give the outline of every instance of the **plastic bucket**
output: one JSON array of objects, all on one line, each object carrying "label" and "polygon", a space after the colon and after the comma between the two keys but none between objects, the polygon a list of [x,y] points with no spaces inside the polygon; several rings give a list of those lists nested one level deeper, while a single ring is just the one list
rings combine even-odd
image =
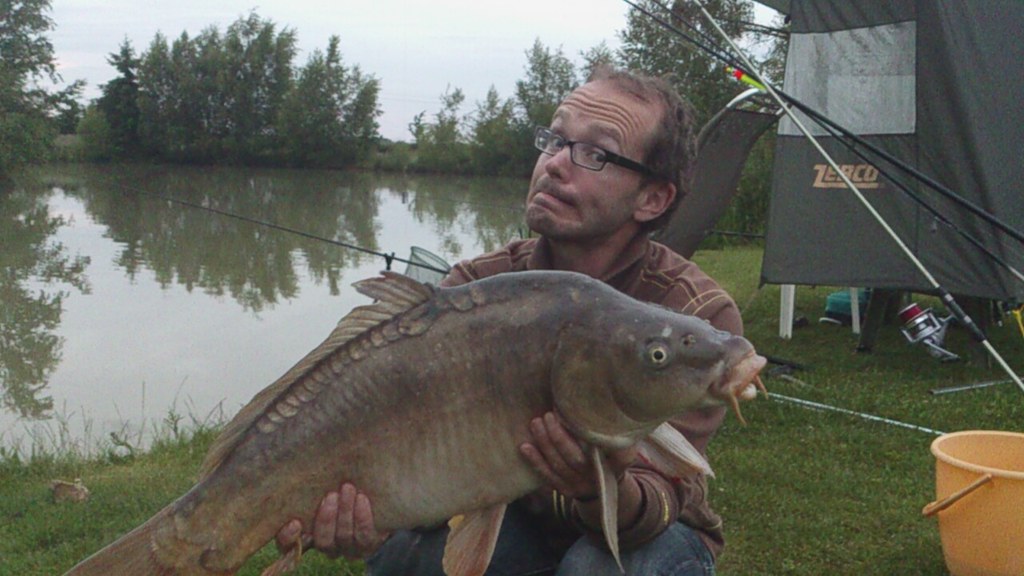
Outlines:
[{"label": "plastic bucket", "polygon": [[964,431],[942,435],[931,443],[931,451],[936,459],[936,500],[923,509],[925,515],[937,514],[945,562],[952,576],[1024,576],[1024,434],[999,431]]}]

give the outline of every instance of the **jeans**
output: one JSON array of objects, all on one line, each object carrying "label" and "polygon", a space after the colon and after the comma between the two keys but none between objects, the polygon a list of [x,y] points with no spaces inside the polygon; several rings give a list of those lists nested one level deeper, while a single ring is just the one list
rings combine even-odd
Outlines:
[{"label": "jeans", "polygon": [[[508,506],[492,560],[485,576],[622,576],[610,552],[587,537],[581,537],[565,552],[552,548],[532,517],[518,506]],[[620,554],[628,576],[714,576],[714,559],[695,531],[684,524],[676,522],[654,540],[637,549]],[[444,576],[441,563],[447,536],[447,526],[434,529],[396,532],[367,562],[366,576]]]}]

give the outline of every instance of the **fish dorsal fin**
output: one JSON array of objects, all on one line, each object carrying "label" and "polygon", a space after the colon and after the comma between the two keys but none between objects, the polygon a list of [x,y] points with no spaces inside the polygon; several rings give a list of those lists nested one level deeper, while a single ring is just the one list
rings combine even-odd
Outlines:
[{"label": "fish dorsal fin", "polygon": [[503,503],[452,518],[449,522],[450,529],[445,548],[442,564],[446,576],[482,576],[486,571],[492,557],[507,505]]},{"label": "fish dorsal fin", "polygon": [[704,456],[674,427],[668,423],[664,423],[659,426],[645,439],[639,443],[641,454],[646,459],[656,468],[668,476],[677,478],[699,473],[714,477],[714,473]]},{"label": "fish dorsal fin", "polygon": [[602,527],[608,548],[616,562],[621,573],[625,573],[620,557],[618,542],[618,484],[614,473],[607,460],[595,445],[591,450],[591,459],[599,480],[600,494]]},{"label": "fish dorsal fin", "polygon": [[[205,478],[219,466],[245,436],[246,432],[269,410],[273,410],[288,394],[292,385],[317,366],[319,362],[362,334],[392,319],[396,316],[430,299],[435,292],[432,287],[397,273],[385,271],[382,276],[359,281],[352,284],[359,293],[378,299],[373,304],[357,307],[339,321],[338,325],[324,341],[310,352],[276,381],[255,395],[226,426],[210,449],[201,467],[200,478]],[[295,410],[285,411],[284,418],[294,414]]]}]

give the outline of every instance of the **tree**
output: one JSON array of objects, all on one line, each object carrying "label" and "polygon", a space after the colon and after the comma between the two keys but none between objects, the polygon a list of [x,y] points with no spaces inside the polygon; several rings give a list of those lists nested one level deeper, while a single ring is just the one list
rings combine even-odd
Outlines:
[{"label": "tree", "polygon": [[459,109],[466,98],[461,89],[448,87],[441,97],[442,109],[436,113],[434,123],[424,123],[421,114],[414,121],[415,130],[418,134],[416,142],[418,153],[417,166],[419,170],[444,173],[467,173],[469,169],[469,150],[462,131],[463,121],[459,114]]},{"label": "tree", "polygon": [[57,92],[49,92],[39,87],[37,82],[46,78],[55,83],[62,81],[56,69],[53,47],[46,35],[55,25],[47,14],[51,5],[49,0],[21,0],[16,2],[5,1],[0,12],[0,178],[6,177],[15,167],[45,158],[52,145],[57,129],[54,118],[60,111],[60,107],[75,99],[81,92],[83,82],[77,81]]},{"label": "tree", "polygon": [[516,82],[516,100],[520,122],[531,134],[534,126],[550,124],[554,111],[564,98],[578,86],[575,68],[571,61],[565,56],[560,48],[554,52],[545,46],[537,39],[527,53],[526,78]]},{"label": "tree", "polygon": [[217,28],[212,26],[203,30],[195,39],[190,39],[184,32],[172,47],[172,63],[178,94],[175,110],[175,125],[182,144],[183,161],[213,162],[222,158],[224,143],[231,131],[228,110],[228,95],[224,92],[221,79],[224,57],[222,36]]},{"label": "tree", "polygon": [[514,110],[514,102],[510,100],[501,101],[497,91],[492,84],[483,103],[478,103],[472,118],[470,154],[473,173],[481,174],[522,176],[520,167],[515,164],[515,160],[519,155],[517,149],[522,143],[515,141]]},{"label": "tree", "polygon": [[76,133],[77,126],[84,114],[85,108],[76,100],[72,98],[58,103],[55,105],[57,128],[59,133],[63,135]]},{"label": "tree", "polygon": [[[696,108],[698,125],[706,121],[740,91],[735,81],[728,77],[724,70],[725,65],[641,12],[634,9],[628,13],[626,29],[619,33],[622,44],[619,50],[619,58],[625,67],[657,76],[670,75],[676,87]],[[722,44],[713,28],[707,22],[696,2],[673,1],[670,15],[664,14],[663,4],[655,0],[639,0],[638,4],[648,11],[662,16],[676,27],[685,31],[691,36],[702,35],[713,40],[713,44]],[[744,34],[743,22],[752,19],[752,7],[749,0],[707,0],[704,5],[732,39],[737,40]]]},{"label": "tree", "polygon": [[81,150],[82,157],[86,160],[94,162],[106,162],[117,156],[110,127],[105,115],[96,105],[90,105],[86,110],[76,129],[79,139],[79,146]]},{"label": "tree", "polygon": [[102,86],[102,95],[97,102],[97,107],[104,117],[109,127],[110,146],[115,157],[134,157],[139,155],[139,124],[140,120],[139,99],[139,86],[137,74],[140,63],[127,37],[120,46],[119,52],[110,54],[107,60],[118,71],[119,76]]},{"label": "tree", "polygon": [[380,113],[378,105],[379,82],[371,76],[365,78],[357,66],[350,69],[343,64],[339,48],[340,40],[337,36],[331,36],[326,54],[319,50],[314,50],[307,63],[300,71],[294,86],[286,98],[279,117],[278,124],[285,157],[290,164],[297,166],[343,167],[364,159],[377,139],[379,126],[376,120]]},{"label": "tree", "polygon": [[350,80],[354,93],[349,103],[344,107],[343,122],[343,131],[347,153],[343,156],[349,159],[349,163],[356,163],[365,159],[379,140],[379,124],[377,120],[382,113],[378,103],[380,88],[380,82],[373,76],[364,77],[358,66],[353,68]]},{"label": "tree", "polygon": [[261,19],[254,11],[246,18],[240,18],[228,28],[222,48],[223,61],[219,71],[219,86],[225,99],[228,134],[225,151],[231,160],[243,162],[260,162],[268,160],[275,145],[276,136],[274,128],[281,106],[293,83],[292,61],[296,53],[296,34],[287,28],[278,33],[273,21]]},{"label": "tree", "polygon": [[177,147],[171,141],[177,97],[177,85],[170,52],[166,37],[158,32],[146,51],[140,58],[138,73],[139,94],[138,99],[139,118],[138,133],[140,146],[148,156],[166,157]]}]

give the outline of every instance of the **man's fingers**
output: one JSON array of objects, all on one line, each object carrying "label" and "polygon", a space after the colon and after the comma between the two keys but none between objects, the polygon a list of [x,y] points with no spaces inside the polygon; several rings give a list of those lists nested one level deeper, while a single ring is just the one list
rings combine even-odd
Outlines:
[{"label": "man's fingers", "polygon": [[537,447],[547,460],[554,473],[559,475],[568,481],[575,481],[581,476],[586,476],[590,472],[586,457],[579,443],[564,427],[554,414],[549,412],[542,417],[534,420],[531,424],[531,431],[534,435]]},{"label": "man's fingers", "polygon": [[343,484],[339,492],[339,496],[337,506],[336,534],[332,546],[340,546],[344,549],[353,539],[355,530],[353,515],[357,492],[356,488],[351,484]]},{"label": "man's fingers", "polygon": [[293,519],[284,525],[280,531],[276,534],[276,544],[279,550],[283,552],[291,548],[294,544],[302,536],[302,523],[297,519]]},{"label": "man's fingers", "polygon": [[552,470],[543,454],[533,444],[525,443],[520,446],[520,452],[527,460],[538,474],[553,488],[561,492],[565,491],[567,487],[560,477]]},{"label": "man's fingers", "polygon": [[587,467],[587,458],[579,441],[573,436],[568,431],[554,413],[548,412],[544,417],[544,421],[549,437],[558,451],[564,461],[573,468],[578,470]]},{"label": "man's fingers", "polygon": [[338,510],[339,494],[336,492],[329,492],[322,501],[314,520],[313,539],[314,546],[320,550],[332,550],[335,546],[335,542],[338,519]]},{"label": "man's fingers", "polygon": [[384,540],[384,534],[377,532],[369,498],[360,492],[356,497],[353,513],[355,543],[359,550],[360,555],[372,552]]}]

